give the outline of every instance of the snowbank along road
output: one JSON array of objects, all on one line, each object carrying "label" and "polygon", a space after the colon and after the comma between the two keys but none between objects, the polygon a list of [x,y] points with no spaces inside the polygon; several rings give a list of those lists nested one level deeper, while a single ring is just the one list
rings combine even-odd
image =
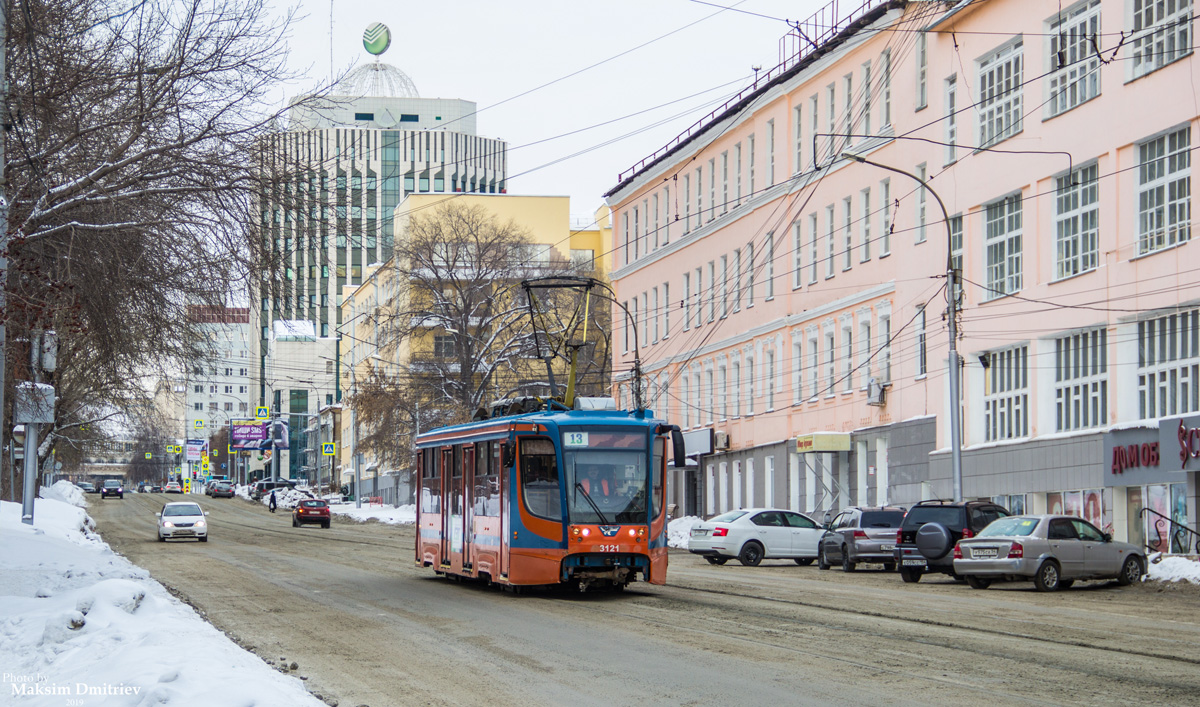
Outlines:
[{"label": "snowbank along road", "polygon": [[297,663],[311,690],[343,705],[475,704],[532,705],[954,704],[985,699],[989,704],[1200,703],[1200,586],[1150,583],[1125,588],[1092,582],[1055,594],[1037,594],[1029,583],[1001,585],[980,592],[948,579],[927,578],[917,585],[904,585],[896,574],[866,569],[850,574],[782,563],[714,567],[682,551],[673,551],[667,587],[634,584],[625,594],[539,594],[515,596],[471,583],[454,583],[413,566],[413,528],[334,520],[333,529],[291,528],[290,515],[240,500],[189,496],[211,511],[209,543],[156,543],[154,515],[164,496],[129,494],[124,501],[94,502],[89,509],[106,541],[207,615],[211,622],[265,659]]}]

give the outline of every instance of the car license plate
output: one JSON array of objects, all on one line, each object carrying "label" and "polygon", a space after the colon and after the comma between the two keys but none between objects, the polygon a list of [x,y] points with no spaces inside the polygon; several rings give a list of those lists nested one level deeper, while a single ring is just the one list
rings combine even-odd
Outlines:
[{"label": "car license plate", "polygon": [[176,529],[175,534],[180,535],[192,535],[194,531],[190,530],[177,530]]},{"label": "car license plate", "polygon": [[692,536],[702,536],[707,535],[707,530],[703,529],[699,529],[693,528],[691,532]]},{"label": "car license plate", "polygon": [[927,562],[923,559],[902,559],[902,565],[907,566],[925,566]]},{"label": "car license plate", "polygon": [[888,544],[884,544],[880,546],[880,550],[883,551],[890,551],[894,550],[894,545]]},{"label": "car license plate", "polygon": [[995,548],[973,548],[970,555],[974,558],[994,558],[998,556],[998,550]]}]

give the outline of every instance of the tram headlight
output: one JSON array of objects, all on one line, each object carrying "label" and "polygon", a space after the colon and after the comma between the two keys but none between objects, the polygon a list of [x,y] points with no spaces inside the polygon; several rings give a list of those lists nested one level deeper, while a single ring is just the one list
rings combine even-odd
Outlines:
[{"label": "tram headlight", "polygon": [[583,537],[586,537],[590,535],[590,530],[589,528],[585,528],[581,530]]},{"label": "tram headlight", "polygon": [[572,530],[572,534],[576,536],[579,536],[581,532],[579,527],[573,527]]},{"label": "tram headlight", "polygon": [[[644,538],[646,534],[646,529],[644,528],[639,528],[638,531],[637,536],[638,534],[638,539],[640,540]],[[631,533],[632,535],[632,530]]]},{"label": "tram headlight", "polygon": [[636,532],[634,528],[630,528],[628,532],[629,532],[630,537],[634,537],[636,534]]}]

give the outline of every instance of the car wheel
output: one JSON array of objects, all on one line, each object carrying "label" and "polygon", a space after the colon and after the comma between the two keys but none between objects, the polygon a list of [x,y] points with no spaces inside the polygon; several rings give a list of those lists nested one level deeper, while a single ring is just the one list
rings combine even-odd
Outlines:
[{"label": "car wheel", "polygon": [[991,580],[975,576],[966,576],[965,581],[972,589],[986,589],[991,585]]},{"label": "car wheel", "polygon": [[793,558],[797,565],[804,566],[808,566],[814,563],[814,558]]},{"label": "car wheel", "polygon": [[844,572],[854,572],[857,564],[851,561],[847,546],[842,546],[842,568]]},{"label": "car wheel", "polygon": [[330,521],[327,521],[323,522],[322,527],[325,529],[329,529],[331,524],[331,522]]},{"label": "car wheel", "polygon": [[1144,573],[1140,559],[1132,555],[1127,557],[1117,578],[1118,584],[1122,586],[1127,586],[1139,580]]},{"label": "car wheel", "polygon": [[728,558],[716,556],[704,556],[704,558],[709,564],[714,565],[723,565],[727,562]]},{"label": "car wheel", "polygon": [[1038,568],[1034,577],[1035,586],[1039,591],[1048,592],[1052,592],[1058,590],[1060,586],[1060,569],[1057,563],[1052,560],[1045,560]]},{"label": "car wheel", "polygon": [[819,570],[827,570],[831,568],[827,558],[823,547],[820,547],[818,552],[817,565]]},{"label": "car wheel", "polygon": [[764,552],[762,546],[753,540],[745,544],[739,554],[738,559],[741,564],[745,566],[758,566],[762,560]]},{"label": "car wheel", "polygon": [[901,579],[906,583],[915,583],[919,582],[923,573],[921,570],[912,568],[900,567],[900,573]]},{"label": "car wheel", "polygon": [[167,540],[166,539],[163,535],[159,534],[158,537],[158,541],[160,542],[164,542]]},{"label": "car wheel", "polygon": [[199,542],[206,543],[208,540],[208,536],[206,535],[198,538]]}]

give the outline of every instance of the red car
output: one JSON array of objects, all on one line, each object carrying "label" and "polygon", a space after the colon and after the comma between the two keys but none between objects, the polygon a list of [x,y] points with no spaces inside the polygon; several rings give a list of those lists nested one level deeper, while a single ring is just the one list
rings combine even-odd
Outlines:
[{"label": "red car", "polygon": [[331,514],[328,504],[322,500],[304,500],[293,510],[292,517],[293,527],[298,527],[307,523],[318,523],[325,528],[330,528]]}]

